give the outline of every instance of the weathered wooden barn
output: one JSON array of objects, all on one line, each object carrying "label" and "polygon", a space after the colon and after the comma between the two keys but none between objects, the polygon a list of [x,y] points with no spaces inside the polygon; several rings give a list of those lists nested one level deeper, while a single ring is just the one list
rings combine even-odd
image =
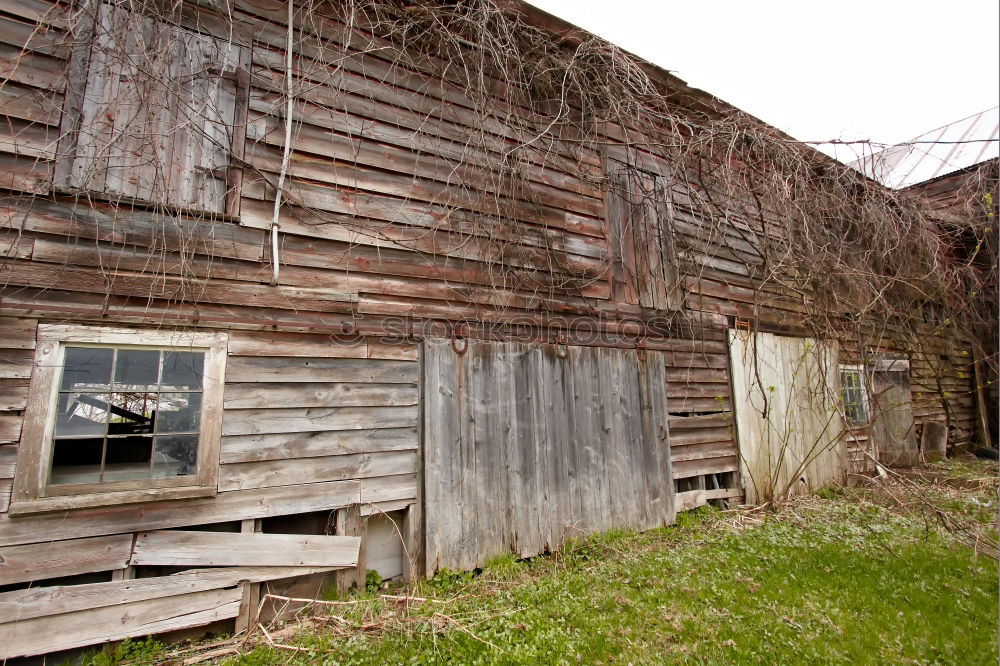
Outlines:
[{"label": "weathered wooden barn", "polygon": [[[870,253],[885,235],[934,238],[917,206],[651,65],[521,2],[285,3],[274,0],[104,1],[0,0],[0,289],[0,658],[26,656],[221,622],[244,629],[271,612],[267,592],[315,595],[331,580],[346,589],[374,568],[387,578],[477,567],[501,552],[530,556],[558,548],[566,538],[616,527],[646,529],[671,523],[677,512],[713,501],[769,502],[868,470],[874,462],[914,464],[922,427],[939,422],[958,445],[975,439],[975,382],[967,334],[946,316],[945,294],[924,289],[925,264],[897,267],[891,253]],[[897,293],[921,299],[892,310]],[[883,235],[865,237],[861,219]],[[862,266],[855,280],[842,267]]]},{"label": "weathered wooden barn", "polygon": [[925,201],[931,216],[944,234],[954,237],[954,258],[975,267],[983,287],[975,305],[982,323],[974,328],[975,351],[982,362],[974,381],[985,389],[976,397],[983,402],[976,410],[981,422],[977,428],[983,436],[979,443],[988,446],[998,441],[1000,435],[997,431],[1000,377],[997,364],[998,334],[996,323],[1000,314],[994,286],[998,283],[998,244],[996,232],[976,233],[972,230],[995,228],[1000,207],[1000,107],[993,107],[922,134],[903,144],[863,155],[851,163],[853,167],[889,187],[915,194]]}]

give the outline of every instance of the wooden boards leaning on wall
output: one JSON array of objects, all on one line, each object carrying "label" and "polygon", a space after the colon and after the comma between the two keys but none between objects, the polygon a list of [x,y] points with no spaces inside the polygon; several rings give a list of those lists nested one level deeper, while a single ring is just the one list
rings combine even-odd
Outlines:
[{"label": "wooden boards leaning on wall", "polygon": [[492,556],[512,552],[525,557],[557,548],[565,539],[619,527],[647,529],[674,521],[674,489],[670,466],[663,352],[540,344],[429,340],[425,342],[424,469],[427,573],[442,568],[469,569],[481,566]]}]

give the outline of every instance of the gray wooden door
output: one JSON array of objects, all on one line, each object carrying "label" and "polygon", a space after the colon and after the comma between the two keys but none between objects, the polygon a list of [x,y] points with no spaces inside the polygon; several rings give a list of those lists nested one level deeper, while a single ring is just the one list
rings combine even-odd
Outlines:
[{"label": "gray wooden door", "polygon": [[911,467],[919,464],[919,455],[915,433],[912,405],[912,395],[908,370],[880,370],[878,364],[873,372],[872,387],[873,393],[872,438],[880,463],[892,467]]},{"label": "gray wooden door", "polygon": [[645,529],[670,523],[674,518],[674,492],[668,447],[665,360],[662,353],[619,349],[473,341],[461,355],[447,340],[427,340],[424,344],[424,486],[427,572],[443,568],[466,569],[482,566],[492,556],[511,552],[528,557],[558,547],[565,539],[618,527]]}]

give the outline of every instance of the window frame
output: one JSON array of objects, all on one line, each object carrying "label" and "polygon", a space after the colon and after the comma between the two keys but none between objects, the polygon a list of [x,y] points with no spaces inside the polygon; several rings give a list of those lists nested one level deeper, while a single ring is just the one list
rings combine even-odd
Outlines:
[{"label": "window frame", "polygon": [[[73,169],[79,157],[79,138],[82,127],[85,97],[90,78],[92,51],[98,28],[101,7],[114,5],[106,0],[83,0],[80,20],[74,25],[72,39],[73,45],[70,51],[54,169],[52,173],[52,190],[57,193],[86,196],[90,199],[133,205],[156,207],[189,214],[239,221],[249,109],[250,75],[252,64],[252,26],[232,17],[231,30],[222,37],[206,31],[195,16],[192,26],[189,17],[178,16],[176,21],[161,20],[165,25],[197,35],[205,36],[238,49],[238,64],[234,71],[217,72],[218,77],[233,80],[235,109],[231,123],[225,125],[231,134],[227,164],[219,169],[225,172],[225,190],[220,211],[194,207],[177,202],[140,199],[98,189],[82,189],[73,185]],[[140,13],[131,9],[123,9],[133,13]]]},{"label": "window frame", "polygon": [[[850,428],[861,428],[870,426],[872,422],[871,405],[871,400],[866,380],[866,369],[864,365],[858,364],[840,364],[838,367],[838,376],[840,383],[840,399],[845,421]],[[860,381],[859,388],[861,395],[861,404],[864,410],[864,421],[853,421],[848,417],[846,396],[845,392],[844,377],[844,372],[850,372],[857,373]]]},{"label": "window frame", "polygon": [[[78,325],[39,324],[33,372],[30,381],[9,511],[13,514],[215,495],[218,487],[225,367],[229,337],[223,332],[150,330]],[[58,392],[63,370],[63,360],[67,346],[85,346],[139,349],[158,349],[171,348],[183,351],[201,351],[205,354],[196,474],[180,477],[150,478],[78,484],[50,484],[49,479],[53,449],[52,434],[56,419]]]},{"label": "window frame", "polygon": [[[609,277],[612,299],[658,312],[678,312],[683,310],[686,293],[685,277],[682,271],[674,226],[674,203],[670,195],[645,212],[652,212],[654,217],[650,228],[645,230],[660,238],[656,250],[659,260],[655,267],[650,260],[651,247],[640,247],[644,234],[637,229],[636,223],[642,221],[636,215],[634,199],[638,194],[631,185],[640,175],[650,180],[654,191],[661,190],[669,194],[674,177],[672,168],[665,160],[627,145],[608,145],[603,150],[604,174],[608,181],[608,188],[605,194],[605,214],[604,227],[611,262]],[[657,295],[657,278],[662,278],[663,295]],[[660,299],[665,308],[654,305]],[[639,193],[637,198],[644,199],[644,194]]]}]

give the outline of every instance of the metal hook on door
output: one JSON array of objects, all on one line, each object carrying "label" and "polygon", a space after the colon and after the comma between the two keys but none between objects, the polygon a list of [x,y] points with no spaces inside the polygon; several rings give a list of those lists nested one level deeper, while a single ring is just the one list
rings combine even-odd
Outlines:
[{"label": "metal hook on door", "polygon": [[556,355],[560,358],[566,358],[568,353],[567,346],[567,339],[564,333],[560,331],[556,336]]},{"label": "metal hook on door", "polygon": [[[458,325],[453,332],[451,343],[451,347],[456,354],[463,355],[465,354],[468,348],[468,340],[465,334],[467,334],[467,325],[463,322]],[[463,342],[461,346],[458,345],[459,342]]]}]

